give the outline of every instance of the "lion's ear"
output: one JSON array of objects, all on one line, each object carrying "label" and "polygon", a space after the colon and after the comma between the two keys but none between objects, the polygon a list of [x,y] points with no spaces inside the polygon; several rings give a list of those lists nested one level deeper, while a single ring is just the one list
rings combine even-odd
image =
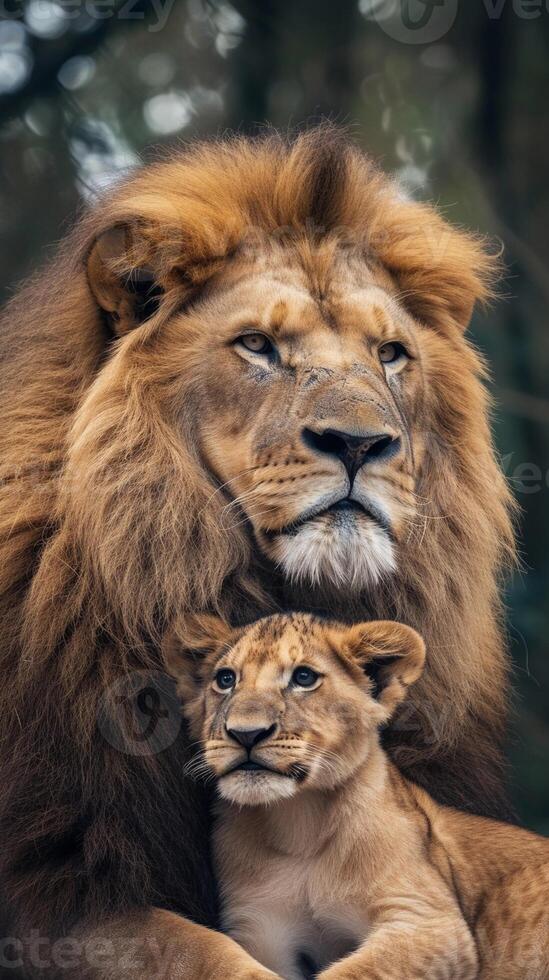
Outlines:
[{"label": "lion's ear", "polygon": [[475,305],[486,303],[496,296],[496,285],[502,273],[501,248],[479,236],[451,225],[429,204],[403,200],[401,195],[392,195],[387,202],[387,206],[380,214],[380,234],[377,243],[377,253],[381,262],[393,275],[398,285],[404,303],[414,317],[424,324],[444,333],[456,329],[463,333],[468,327]]},{"label": "lion's ear", "polygon": [[204,669],[210,659],[224,648],[234,645],[241,632],[234,629],[219,617],[207,614],[193,614],[176,623],[164,638],[162,650],[166,670],[178,681],[178,690],[182,697],[189,698],[195,694],[202,681]]},{"label": "lion's ear", "polygon": [[408,687],[420,678],[425,660],[425,644],[420,635],[411,627],[391,621],[372,621],[349,627],[345,632],[343,639],[343,651],[359,664],[372,683],[372,695],[392,714],[399,703],[405,698]]},{"label": "lion's ear", "polygon": [[93,296],[109,320],[114,334],[122,335],[150,318],[156,310],[163,291],[158,274],[155,270],[151,246],[137,224],[120,224],[102,233],[94,242],[88,255],[86,265],[88,282]]}]

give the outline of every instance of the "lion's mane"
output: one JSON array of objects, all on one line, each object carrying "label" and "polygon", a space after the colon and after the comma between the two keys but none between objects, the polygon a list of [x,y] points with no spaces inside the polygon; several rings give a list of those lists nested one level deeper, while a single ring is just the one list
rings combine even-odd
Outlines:
[{"label": "lion's mane", "polygon": [[[203,792],[183,781],[185,736],[154,758],[123,754],[104,739],[96,724],[105,693],[123,673],[161,666],[159,648],[165,629],[188,609],[209,609],[242,621],[290,601],[276,575],[257,558],[245,524],[222,534],[221,509],[226,502],[193,445],[193,363],[171,381],[180,386],[187,431],[179,432],[150,381],[150,358],[169,358],[169,315],[182,301],[191,302],[246,236],[320,235],[328,228],[357,241],[391,272],[411,313],[447,339],[447,355],[425,400],[430,442],[418,491],[430,504],[420,543],[403,554],[396,579],[360,608],[333,602],[338,615],[401,619],[426,636],[429,664],[415,695],[415,708],[389,738],[399,763],[443,799],[489,811],[501,806],[499,750],[506,700],[506,663],[501,639],[498,574],[513,552],[508,493],[491,448],[484,364],[462,334],[475,302],[489,297],[495,264],[480,239],[449,226],[431,207],[408,200],[356,149],[327,128],[288,141],[272,133],[256,141],[237,138],[192,146],[131,176],[84,216],[49,264],[12,299],[1,321],[0,541],[1,705],[0,709],[2,888],[17,921],[63,931],[77,918],[153,903],[212,921],[211,886],[207,873]],[[90,291],[85,266],[94,242],[107,228],[136,222],[153,251],[164,300],[144,324],[117,340]]]}]

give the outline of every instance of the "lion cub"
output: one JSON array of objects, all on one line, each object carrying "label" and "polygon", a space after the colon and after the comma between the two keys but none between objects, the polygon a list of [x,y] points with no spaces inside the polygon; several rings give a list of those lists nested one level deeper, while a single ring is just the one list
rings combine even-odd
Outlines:
[{"label": "lion cub", "polygon": [[371,622],[350,627],[300,614],[264,618],[246,630],[233,631],[210,617],[196,620],[192,650],[173,639],[166,652],[169,669],[177,678],[192,731],[203,747],[195,768],[216,776],[220,801],[213,848],[222,899],[224,928],[263,965],[288,980],[319,974],[325,980],[473,980],[541,980],[549,977],[549,841],[515,828],[441,806],[400,774],[380,746],[378,733],[423,671],[424,643],[413,629],[393,622]]}]

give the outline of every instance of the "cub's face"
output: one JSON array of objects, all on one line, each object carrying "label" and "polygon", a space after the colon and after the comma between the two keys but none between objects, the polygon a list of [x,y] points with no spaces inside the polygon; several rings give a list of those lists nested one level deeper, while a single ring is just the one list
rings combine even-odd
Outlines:
[{"label": "cub's face", "polygon": [[222,634],[218,623],[214,628],[215,635],[199,642],[212,644],[209,653],[199,662],[172,645],[168,653],[168,667],[178,678],[186,714],[203,753],[196,760],[195,770],[215,775],[221,795],[235,804],[268,804],[308,788],[331,789],[347,779],[367,756],[376,740],[379,726],[388,719],[410,683],[420,675],[424,657],[424,643],[415,631],[396,623],[374,622],[351,627],[325,622],[303,614],[265,618],[243,632]]},{"label": "cub's face", "polygon": [[415,485],[422,454],[421,410],[424,372],[422,343],[427,331],[419,327],[398,301],[387,273],[371,271],[363,260],[353,259],[334,249],[307,262],[277,250],[235,264],[196,310],[197,358],[196,382],[202,389],[197,436],[203,458],[220,483],[229,502],[225,512],[226,528],[248,521],[260,550],[281,568],[286,578],[363,589],[397,570],[400,551],[415,514]]}]

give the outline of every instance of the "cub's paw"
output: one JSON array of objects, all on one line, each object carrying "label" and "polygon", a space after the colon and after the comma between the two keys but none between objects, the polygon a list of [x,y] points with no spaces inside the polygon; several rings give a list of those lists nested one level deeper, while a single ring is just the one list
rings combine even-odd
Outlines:
[{"label": "cub's paw", "polygon": [[342,962],[330,967],[318,974],[317,980],[371,980],[375,978],[379,978],[380,974],[377,972],[372,974],[367,968],[362,970],[353,965]]},{"label": "cub's paw", "polygon": [[243,952],[243,956],[232,957],[230,961],[224,961],[220,971],[215,973],[215,980],[249,980],[282,980],[281,977],[264,966],[246,953]]},{"label": "cub's paw", "polygon": [[263,967],[252,967],[238,974],[238,978],[234,978],[234,980],[282,980],[279,976],[271,971]]}]

